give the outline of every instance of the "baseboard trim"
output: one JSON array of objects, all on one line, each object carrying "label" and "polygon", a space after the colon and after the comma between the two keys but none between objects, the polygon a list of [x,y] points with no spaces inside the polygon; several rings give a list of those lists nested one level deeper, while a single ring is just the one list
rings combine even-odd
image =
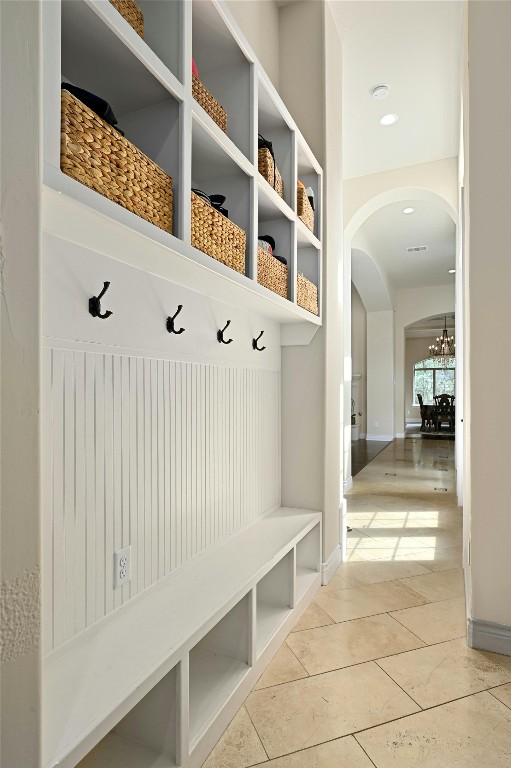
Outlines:
[{"label": "baseboard trim", "polygon": [[399,432],[398,434],[397,432],[395,437],[399,439],[399,438],[403,438],[405,437],[405,433],[403,432]]},{"label": "baseboard trim", "polygon": [[336,548],[335,548],[326,562],[322,563],[321,568],[321,582],[323,586],[328,584],[342,562],[342,553],[341,544],[338,544]]},{"label": "baseboard trim", "polygon": [[343,481],[343,492],[345,492],[351,489],[353,485],[353,478],[351,475],[348,479]]},{"label": "baseboard trim", "polygon": [[395,435],[368,434],[366,436],[366,440],[382,441],[389,442],[393,440]]},{"label": "baseboard trim", "polygon": [[469,647],[511,656],[511,626],[478,619],[469,618],[467,630],[467,643]]}]

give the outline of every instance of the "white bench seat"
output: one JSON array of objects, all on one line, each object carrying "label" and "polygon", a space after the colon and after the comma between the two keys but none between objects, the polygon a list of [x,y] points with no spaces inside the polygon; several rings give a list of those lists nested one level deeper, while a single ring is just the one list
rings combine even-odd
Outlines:
[{"label": "white bench seat", "polygon": [[[43,767],[73,766],[101,739],[172,669],[181,661],[188,662],[189,651],[288,553],[314,528],[320,530],[320,513],[281,507],[215,548],[201,555],[46,657],[43,668]],[[300,600],[312,584],[319,585],[319,550],[316,567],[299,567],[299,578],[295,578],[296,601]],[[281,609],[281,620],[285,621],[286,611]],[[280,618],[273,616],[273,622],[278,625]],[[266,620],[261,610],[261,623]]]}]

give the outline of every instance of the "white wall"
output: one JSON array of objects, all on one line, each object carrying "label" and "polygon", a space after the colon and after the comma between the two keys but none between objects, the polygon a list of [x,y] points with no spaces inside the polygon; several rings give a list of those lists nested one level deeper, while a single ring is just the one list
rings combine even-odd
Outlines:
[{"label": "white wall", "polygon": [[227,0],[227,5],[247,40],[256,53],[259,60],[263,66],[275,87],[279,90],[279,10],[275,0]]},{"label": "white wall", "polygon": [[39,47],[40,6],[32,2],[2,2],[0,6],[0,73],[0,179],[0,437],[1,441],[0,492],[0,764],[7,768],[40,766],[40,577],[39,408],[40,276],[39,227],[40,52]]},{"label": "white wall", "polygon": [[[300,497],[312,503],[320,502],[319,508],[323,510],[323,562],[339,551],[340,531],[339,511],[341,502],[342,470],[341,466],[343,418],[341,405],[343,396],[342,266],[342,191],[341,46],[329,6],[321,0],[317,2],[299,2],[284,6],[280,11],[280,93],[286,105],[298,123],[308,143],[324,170],[324,190],[323,269],[324,281],[323,325],[309,346],[284,348],[282,361],[283,405],[282,435],[283,449],[282,498],[287,505]],[[308,51],[314,51],[316,55],[303,55]]]},{"label": "white wall", "polygon": [[394,311],[389,311],[367,313],[367,439],[393,440],[394,434]]},{"label": "white wall", "polygon": [[[356,389],[357,393],[356,412],[357,410],[357,421],[361,426],[361,434],[365,435],[367,431],[367,313],[360,297],[355,287],[352,284],[351,297],[351,344],[352,372],[355,374],[362,374],[362,378],[359,382]],[[358,411],[362,411],[362,416],[358,417]]]},{"label": "white wall", "polygon": [[[470,208],[470,220],[467,224],[470,247],[467,257],[468,312],[466,316],[470,324],[470,335],[466,347],[470,392],[465,401],[465,431],[470,441],[471,459],[466,474],[471,492],[471,532],[472,618],[511,626],[511,517],[509,509],[509,456],[508,437],[511,426],[511,412],[508,407],[511,373],[511,359],[507,352],[509,345],[509,287],[511,283],[511,261],[509,257],[509,179],[511,172],[511,158],[507,128],[511,120],[511,102],[505,97],[511,60],[509,33],[511,26],[511,3],[480,2],[476,0],[468,4],[469,104],[465,106],[468,119],[469,143],[465,148],[470,178],[464,177]],[[482,349],[485,360],[496,361],[489,378],[487,367],[481,365]],[[491,410],[499,413],[499,419],[491,419]],[[507,652],[511,653],[508,631]]]}]

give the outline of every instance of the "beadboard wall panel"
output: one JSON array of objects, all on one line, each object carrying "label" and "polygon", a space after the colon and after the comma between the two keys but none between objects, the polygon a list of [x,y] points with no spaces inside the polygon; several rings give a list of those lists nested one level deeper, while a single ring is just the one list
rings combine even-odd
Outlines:
[{"label": "beadboard wall panel", "polygon": [[[280,377],[277,371],[254,370],[87,351],[45,348],[44,357],[46,425],[44,440],[46,460],[45,537],[45,594],[46,616],[52,616],[51,626],[46,626],[45,651],[55,648],[210,547],[279,504],[279,401]],[[113,584],[113,553],[131,544],[131,582],[115,590]]]},{"label": "beadboard wall panel", "polygon": [[[45,232],[43,240],[43,388],[42,415],[44,524],[43,529],[43,651],[53,650],[264,513],[280,505],[280,326],[275,322],[244,311]],[[131,544],[131,582],[114,590],[114,552]],[[114,313],[106,320],[92,317],[88,311],[88,299],[100,291],[105,280],[111,281],[101,307]],[[175,336],[166,331],[166,317],[184,306],[175,324],[186,331]],[[226,335],[233,343],[219,345],[216,333],[231,319]],[[263,329],[263,352],[253,351],[252,341]]]}]

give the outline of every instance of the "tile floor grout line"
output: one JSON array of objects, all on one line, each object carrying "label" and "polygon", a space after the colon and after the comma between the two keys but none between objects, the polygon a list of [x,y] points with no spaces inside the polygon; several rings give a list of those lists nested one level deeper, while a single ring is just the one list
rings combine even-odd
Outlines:
[{"label": "tile floor grout line", "polygon": [[[394,616],[393,616],[389,613],[390,618],[394,619],[395,621],[410,632],[416,637],[423,642],[426,647],[428,647],[431,645],[438,644],[436,643],[428,644],[426,641],[421,638],[414,632],[407,627]],[[434,605],[434,603],[430,603],[429,605]],[[453,639],[459,639],[457,638],[450,638]],[[408,610],[406,609],[401,609],[404,610]],[[438,642],[442,642],[444,641],[440,641]]]},{"label": "tile floor grout line", "polygon": [[424,709],[420,708],[420,711],[400,716],[388,721],[364,728],[346,735],[351,735],[357,738],[357,734],[359,734],[367,732],[388,724],[414,717],[423,713],[428,713],[433,710],[438,709],[447,705],[485,693],[490,693],[485,688],[484,690],[465,695],[447,702],[443,702]]},{"label": "tile floor grout line", "polygon": [[[269,756],[263,741],[252,718],[248,709],[246,706],[246,702],[249,697],[253,691],[252,690],[244,701],[242,705],[247,713],[247,714],[257,736],[266,755],[268,762],[271,758]],[[259,763],[253,763],[252,766],[260,764],[260,760]],[[246,766],[246,768],[250,768],[250,766]]]},{"label": "tile floor grout line", "polygon": [[505,683],[498,686],[494,686],[494,687],[490,689],[486,689],[486,691],[490,694],[498,701],[509,709],[511,710],[511,704],[508,704],[497,697],[493,692],[493,691],[510,684],[511,683]]},{"label": "tile floor grout line", "polygon": [[287,645],[286,646],[298,662],[308,677],[310,677],[310,673],[307,671],[302,663],[298,658],[291,647],[287,642],[287,636],[283,644]]},{"label": "tile floor grout line", "polygon": [[[320,746],[345,739],[353,738],[355,740],[355,733],[348,733],[341,736],[336,736],[314,744],[295,750],[278,755],[272,758],[268,758],[269,762],[286,758],[295,755],[299,755],[302,753]],[[255,768],[260,765],[265,766],[265,762],[261,763],[257,763],[246,766],[243,768]],[[334,766],[316,766],[313,768],[334,768]],[[372,759],[368,756],[375,768],[378,768]],[[363,747],[357,741],[356,743],[365,751]],[[411,713],[415,715],[419,713]]]},{"label": "tile floor grout line", "polygon": [[[269,690],[269,688],[279,687],[283,685],[302,682],[307,679],[314,679],[321,676],[351,668],[374,662],[378,663],[378,661],[395,657],[412,652],[435,647],[435,646],[445,644],[454,640],[463,639],[466,635],[436,642],[429,645],[425,644],[419,647],[393,653],[384,656],[380,656],[351,664],[341,667],[337,667],[317,673],[310,673],[306,670],[307,674],[307,678],[301,678],[294,680],[284,681],[268,687],[256,690]],[[378,614],[382,616],[387,614]],[[424,643],[419,637],[418,639]]]},{"label": "tile floor grout line", "polygon": [[378,768],[377,764],[374,761],[368,753],[365,748],[356,737],[356,735],[355,734],[351,734],[354,739],[356,742],[366,755],[369,760],[373,765],[376,768]]}]

